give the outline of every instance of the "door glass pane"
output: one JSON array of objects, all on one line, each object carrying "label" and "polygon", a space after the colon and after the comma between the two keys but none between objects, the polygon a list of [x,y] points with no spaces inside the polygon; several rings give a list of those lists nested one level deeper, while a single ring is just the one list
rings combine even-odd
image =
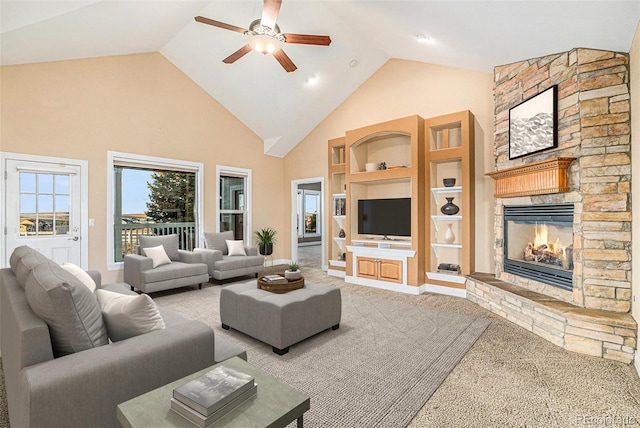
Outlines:
[{"label": "door glass pane", "polygon": [[20,192],[23,193],[29,192],[30,193],[36,193],[36,173],[20,173]]},{"label": "door glass pane", "polygon": [[40,193],[53,193],[53,174],[37,174],[37,180],[38,184],[37,191]]},{"label": "door glass pane", "polygon": [[61,175],[57,175],[55,178],[55,193],[59,195],[64,194],[68,195],[69,193],[69,176]]},{"label": "door glass pane", "polygon": [[55,213],[54,211],[55,226],[54,233],[57,235],[69,235],[69,196],[65,195],[55,195]]}]

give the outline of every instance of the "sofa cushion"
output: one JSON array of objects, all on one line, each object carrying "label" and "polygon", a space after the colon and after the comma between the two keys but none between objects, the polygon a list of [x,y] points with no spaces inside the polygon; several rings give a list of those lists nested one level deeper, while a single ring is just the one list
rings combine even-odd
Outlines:
[{"label": "sofa cushion", "polygon": [[231,256],[245,256],[247,255],[245,251],[244,244],[245,243],[241,240],[226,240],[226,244],[228,249],[228,255]]},{"label": "sofa cushion", "polygon": [[189,263],[175,262],[170,264],[159,266],[159,267],[141,272],[141,282],[147,284],[162,281],[177,279],[193,276],[201,275],[205,275],[208,273],[206,264],[202,263]]},{"label": "sofa cushion", "polygon": [[50,331],[53,352],[56,357],[104,345],[108,343],[107,331],[103,321],[99,304],[94,294],[83,284],[79,280],[52,261],[46,263],[42,263],[34,267],[26,281],[25,292],[28,302],[35,314],[46,322]]},{"label": "sofa cushion", "polygon": [[214,262],[214,270],[224,271],[247,268],[247,267],[260,266],[264,264],[264,258],[260,256],[249,256],[243,257],[227,256],[223,256],[223,260]]},{"label": "sofa cushion", "polygon": [[9,260],[10,266],[15,276],[17,276],[17,265],[19,260],[26,255],[33,253],[37,251],[26,245],[21,245],[23,246],[16,247],[12,253]]},{"label": "sofa cushion", "polygon": [[169,235],[159,236],[148,236],[144,235],[139,237],[139,246],[142,248],[148,248],[157,246],[162,245],[167,255],[171,261],[175,261],[179,260],[178,245],[178,235],[174,234]]},{"label": "sofa cushion", "polygon": [[29,252],[18,259],[15,265],[16,266],[15,273],[17,279],[19,284],[24,288],[27,279],[33,268],[40,264],[44,263],[48,263],[50,260],[40,253],[34,250],[33,252]]},{"label": "sofa cushion", "polygon": [[226,231],[219,233],[205,233],[204,235],[206,248],[209,249],[221,251],[223,255],[228,255],[228,248],[226,242],[228,240],[234,240],[234,235],[233,231]]},{"label": "sofa cushion", "polygon": [[106,325],[109,338],[114,342],[127,339],[138,335],[165,328],[165,324],[153,300],[147,294],[135,295],[126,295],[114,292],[98,289],[96,294]]},{"label": "sofa cushion", "polygon": [[153,263],[153,268],[167,264],[173,263],[164,249],[163,245],[159,245],[155,247],[146,247],[142,250],[145,256],[151,258]]},{"label": "sofa cushion", "polygon": [[62,268],[73,275],[85,285],[92,293],[96,291],[96,284],[89,274],[82,269],[78,266],[72,263],[66,262],[62,264]]}]

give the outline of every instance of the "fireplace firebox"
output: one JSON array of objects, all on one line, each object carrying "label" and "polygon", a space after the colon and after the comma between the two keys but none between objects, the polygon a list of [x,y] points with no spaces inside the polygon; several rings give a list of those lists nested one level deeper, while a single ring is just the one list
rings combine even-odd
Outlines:
[{"label": "fireplace firebox", "polygon": [[504,272],[539,281],[570,291],[573,287],[573,220],[574,208],[573,204],[552,204],[548,205],[520,206],[504,206]]}]

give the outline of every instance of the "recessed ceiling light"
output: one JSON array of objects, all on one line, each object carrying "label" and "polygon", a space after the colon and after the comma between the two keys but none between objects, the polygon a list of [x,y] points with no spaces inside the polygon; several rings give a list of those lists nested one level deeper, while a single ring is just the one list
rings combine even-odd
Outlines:
[{"label": "recessed ceiling light", "polygon": [[353,59],[355,60],[350,61],[350,63],[349,64],[351,68],[356,68],[358,65],[359,64],[357,60]]},{"label": "recessed ceiling light", "polygon": [[317,84],[318,80],[317,76],[313,75],[310,75],[305,81],[306,84],[310,86]]},{"label": "recessed ceiling light", "polygon": [[428,43],[431,39],[429,36],[421,33],[416,35],[416,39],[417,39],[419,43]]}]

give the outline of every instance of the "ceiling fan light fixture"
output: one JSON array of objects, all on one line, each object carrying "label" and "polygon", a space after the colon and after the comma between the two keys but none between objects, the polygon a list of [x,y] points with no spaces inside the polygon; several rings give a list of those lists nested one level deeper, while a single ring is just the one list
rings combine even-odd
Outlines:
[{"label": "ceiling fan light fixture", "polygon": [[252,36],[249,41],[249,44],[253,50],[260,53],[264,55],[272,54],[281,49],[282,42],[275,37],[266,35],[257,34]]}]

